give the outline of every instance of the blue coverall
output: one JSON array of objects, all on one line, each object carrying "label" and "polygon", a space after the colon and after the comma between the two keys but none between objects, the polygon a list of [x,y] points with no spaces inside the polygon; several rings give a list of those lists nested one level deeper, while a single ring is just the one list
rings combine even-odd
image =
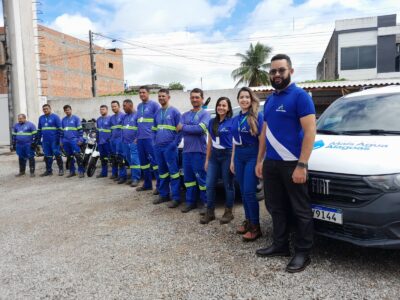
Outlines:
[{"label": "blue coverall", "polygon": [[101,163],[102,168],[101,169],[101,176],[106,177],[108,173],[108,162],[110,158],[111,152],[111,146],[110,142],[111,134],[111,125],[110,116],[102,116],[97,119],[96,123],[97,130],[96,134]]},{"label": "blue coverall", "polygon": [[56,159],[59,170],[62,171],[63,169],[63,163],[62,159],[60,146],[61,126],[61,121],[58,115],[52,113],[48,115],[43,115],[39,117],[38,126],[37,143],[42,139],[42,144],[44,155],[45,155],[46,171],[48,174],[52,174],[53,156]]},{"label": "blue coverall", "polygon": [[[122,125],[123,119],[125,115],[123,112],[119,112],[119,113],[112,115],[110,119],[111,125],[111,136],[110,140],[111,148],[112,175],[114,177],[122,177],[122,178],[126,177],[126,171],[124,167],[123,155],[122,138]],[[119,168],[119,173],[118,171]]]},{"label": "blue coverall", "polygon": [[189,205],[195,205],[196,198],[195,196],[200,190],[200,198],[203,204],[205,205],[207,201],[206,192],[206,173],[204,169],[206,150],[207,127],[210,117],[209,113],[205,110],[201,110],[199,111],[189,111],[183,114],[181,118],[182,128],[182,133],[184,141],[183,156],[183,163],[184,179],[186,190],[186,203]]},{"label": "blue coverall", "polygon": [[13,145],[16,145],[16,152],[19,158],[19,162],[20,174],[25,173],[26,165],[27,160],[29,160],[29,166],[31,175],[34,173],[35,167],[34,150],[32,148],[35,144],[37,132],[36,127],[32,122],[27,121],[23,123],[18,123],[14,125],[12,133],[12,139]]},{"label": "blue coverall", "polygon": [[170,196],[170,189],[171,191],[171,199],[180,203],[180,176],[178,162],[178,150],[177,148],[183,136],[175,130],[180,121],[181,114],[175,107],[168,107],[165,109],[160,108],[156,113],[154,119],[154,128],[156,129],[154,135],[154,152],[159,169],[159,179],[160,177],[159,192],[161,197],[166,198]]},{"label": "blue coverall", "polygon": [[152,189],[152,180],[151,167],[156,178],[156,187],[158,190],[159,186],[158,167],[155,159],[153,145],[153,132],[155,129],[153,125],[154,119],[155,114],[160,107],[160,105],[153,100],[149,100],[144,103],[140,103],[137,108],[136,121],[136,126],[138,127],[137,142],[137,147],[138,147],[141,169],[143,172],[144,181],[143,186],[144,189]]},{"label": "blue coverall", "polygon": [[83,161],[80,148],[77,142],[83,142],[83,132],[80,119],[76,115],[72,115],[69,117],[67,116],[63,118],[61,122],[62,130],[62,141],[63,145],[66,155],[70,157],[70,174],[75,174],[75,159],[77,160],[78,168],[78,173],[83,175],[84,171]]},{"label": "blue coverall", "polygon": [[[137,128],[135,118],[136,113],[132,113],[128,114],[125,114],[123,121],[122,128],[122,143],[123,147],[124,159],[128,166],[131,171],[131,181],[139,181],[141,176],[140,164],[139,159],[138,153],[137,146],[135,142],[137,134]],[[126,179],[126,172],[124,177],[120,177]]]}]

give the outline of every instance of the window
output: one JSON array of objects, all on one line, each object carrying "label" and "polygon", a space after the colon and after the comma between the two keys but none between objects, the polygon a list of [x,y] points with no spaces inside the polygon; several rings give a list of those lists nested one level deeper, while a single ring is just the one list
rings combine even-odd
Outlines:
[{"label": "window", "polygon": [[113,63],[108,63],[108,67],[111,69],[113,69]]},{"label": "window", "polygon": [[355,47],[341,48],[341,70],[348,70],[365,69],[376,68],[376,46],[374,45],[372,46],[365,46]]}]

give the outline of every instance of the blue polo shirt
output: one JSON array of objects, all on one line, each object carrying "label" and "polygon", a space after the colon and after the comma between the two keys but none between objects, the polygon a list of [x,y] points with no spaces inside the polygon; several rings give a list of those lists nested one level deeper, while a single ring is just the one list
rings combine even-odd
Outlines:
[{"label": "blue polo shirt", "polygon": [[231,118],[226,118],[221,122],[219,124],[217,132],[217,136],[214,134],[213,127],[214,122],[215,118],[214,118],[209,121],[208,127],[208,131],[211,137],[213,147],[219,149],[232,149],[232,123],[233,119]]},{"label": "blue polo shirt", "polygon": [[286,89],[279,92],[273,92],[267,99],[264,109],[264,120],[267,124],[266,141],[267,149],[265,158],[273,160],[295,161],[299,159],[304,135],[300,122],[300,118],[304,117],[311,114],[315,114],[315,108],[312,99],[307,92],[291,83]]},{"label": "blue polo shirt", "polygon": [[248,113],[244,114],[243,115],[241,111],[238,116],[234,117],[232,121],[232,133],[235,144],[241,146],[248,146],[257,145],[257,148],[259,142],[258,137],[262,130],[263,122],[263,118],[261,113],[258,113],[258,119],[257,117],[258,127],[258,135],[252,136],[250,130],[250,126],[248,122]]}]

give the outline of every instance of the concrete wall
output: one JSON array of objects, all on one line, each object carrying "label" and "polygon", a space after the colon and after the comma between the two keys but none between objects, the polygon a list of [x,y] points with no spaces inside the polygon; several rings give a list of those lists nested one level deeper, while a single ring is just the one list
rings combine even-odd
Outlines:
[{"label": "concrete wall", "polygon": [[6,94],[0,94],[0,145],[10,145],[9,126],[9,120],[8,99],[8,95]]},{"label": "concrete wall", "polygon": [[338,38],[335,30],[332,35],[322,59],[319,63],[317,67],[317,74],[316,76],[317,80],[333,80],[338,78],[338,71],[337,67],[338,67],[337,63],[338,59],[337,44]]},{"label": "concrete wall", "polygon": [[[66,104],[70,104],[72,107],[73,113],[84,119],[97,118],[99,115],[99,109],[100,105],[105,104],[109,106],[112,100],[118,100],[121,104],[124,99],[130,99],[134,102],[135,108],[140,102],[138,94],[133,96],[115,96],[99,97],[87,99],[74,99],[64,100],[57,97],[47,101],[52,107],[54,112],[62,116],[64,115],[62,107]],[[217,99],[222,96],[225,96],[231,99],[233,107],[238,106],[236,98],[239,89],[226,89],[222,90],[214,90],[204,91],[204,97],[205,101],[209,96],[212,99],[208,107],[210,108],[214,108]],[[191,105],[189,96],[190,92],[176,91],[170,91],[171,98],[170,103],[181,111],[184,112],[191,109]],[[150,98],[157,101],[157,94],[151,94]]]}]

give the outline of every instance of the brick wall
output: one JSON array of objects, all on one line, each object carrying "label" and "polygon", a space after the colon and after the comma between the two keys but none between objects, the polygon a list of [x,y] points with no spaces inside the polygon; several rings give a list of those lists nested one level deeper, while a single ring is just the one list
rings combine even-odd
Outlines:
[{"label": "brick wall", "polygon": [[[92,97],[91,86],[91,75],[89,49],[89,43],[40,25],[39,26],[39,42],[42,94],[49,99],[55,98],[88,98]],[[122,51],[118,49],[114,52],[97,46],[95,48],[95,55],[97,71],[97,93],[99,96],[107,94],[118,93],[124,91],[124,76]],[[7,94],[7,79],[5,66],[0,66],[0,94]],[[4,36],[4,28],[0,26],[0,41]],[[32,63],[33,68],[36,66]]]}]

